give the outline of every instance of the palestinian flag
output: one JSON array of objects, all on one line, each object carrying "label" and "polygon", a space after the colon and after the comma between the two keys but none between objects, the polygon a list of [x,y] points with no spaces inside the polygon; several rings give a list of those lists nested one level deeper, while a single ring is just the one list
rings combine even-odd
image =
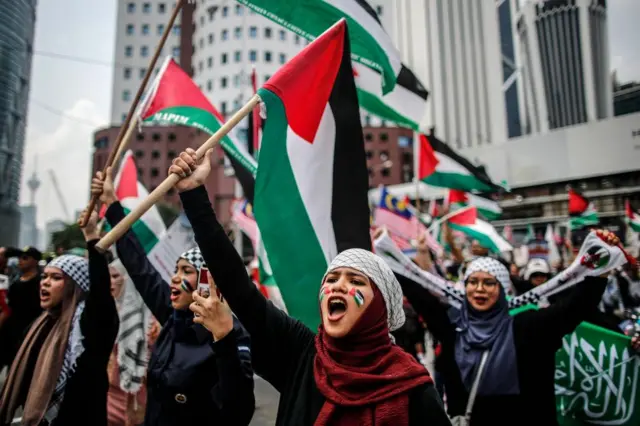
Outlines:
[{"label": "palestinian flag", "polygon": [[[128,150],[123,157],[120,168],[114,180],[115,191],[117,197],[127,214],[140,204],[148,196],[148,192],[138,178],[138,173],[132,150]],[[166,228],[158,210],[157,206],[154,205],[138,220],[133,224],[132,229],[147,254],[148,254],[159,241]],[[100,217],[104,218],[107,206],[103,205],[100,212]],[[107,224],[104,228],[110,228]]]},{"label": "palestinian flag", "polygon": [[[224,119],[193,81],[171,57],[167,57],[155,80],[137,112],[138,119],[145,124],[164,125],[180,125],[194,127],[210,134],[214,133],[224,124]],[[220,143],[235,172],[236,177],[243,188],[244,194],[249,200],[253,200],[253,183],[257,168],[257,164],[244,145],[238,141],[229,133],[221,139]]]},{"label": "palestinian flag", "polygon": [[471,164],[468,160],[454,152],[449,146],[435,137],[420,134],[418,152],[418,178],[425,183],[433,186],[454,189],[469,192],[474,191],[492,193],[505,189],[492,181],[483,167],[477,167]]},{"label": "palestinian flag", "polygon": [[512,250],[513,248],[496,230],[492,225],[477,218],[477,208],[473,205],[459,210],[447,219],[449,226],[454,230],[460,231],[472,239],[476,240],[484,247],[495,253],[499,253]]},{"label": "palestinian flag", "polygon": [[369,230],[368,177],[359,109],[350,60],[349,41],[346,20],[341,20],[282,67],[258,92],[266,108],[266,117],[260,151],[260,166],[257,172],[254,211],[271,266],[289,313],[314,329],[319,325],[318,291],[329,262],[341,251],[351,248],[371,249]]},{"label": "palestinian flag", "polygon": [[383,29],[374,9],[365,0],[236,0],[240,3],[289,30],[309,40],[313,40],[342,18],[348,22],[350,32],[351,58],[356,61],[377,71],[381,76],[382,92],[387,95],[394,87],[402,68],[400,55],[390,38]]},{"label": "palestinian flag", "polygon": [[570,188],[569,193],[569,198],[568,207],[570,219],[569,220],[570,229],[573,230],[579,229],[590,226],[594,226],[599,224],[599,219],[594,205],[585,198],[582,194]]},{"label": "palestinian flag", "polygon": [[632,208],[629,200],[626,200],[625,203],[626,221],[633,231],[640,232],[640,216]]},{"label": "palestinian flag", "polygon": [[476,207],[479,214],[488,220],[496,220],[501,216],[502,211],[497,202],[491,199],[457,190],[450,189],[448,192],[448,197],[447,202],[450,208],[454,209],[472,205]]}]

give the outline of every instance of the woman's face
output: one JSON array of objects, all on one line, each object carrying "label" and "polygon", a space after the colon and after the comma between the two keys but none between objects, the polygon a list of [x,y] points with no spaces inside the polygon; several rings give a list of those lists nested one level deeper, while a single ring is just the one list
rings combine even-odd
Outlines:
[{"label": "woman's face", "polygon": [[[178,261],[176,267],[176,272],[172,278],[170,286],[171,295],[170,296],[172,307],[177,310],[186,310],[193,300],[191,293],[197,289],[198,272],[192,264],[181,258]],[[182,285],[183,280],[187,281],[192,290],[188,291],[185,290]]]},{"label": "woman's face", "polygon": [[322,320],[325,332],[333,338],[340,338],[347,335],[372,301],[374,294],[371,282],[367,276],[355,269],[343,267],[334,270],[327,275],[322,285],[319,296]]},{"label": "woman's face", "polygon": [[119,298],[122,292],[124,283],[124,277],[117,268],[111,266],[109,267],[110,275],[111,293],[113,298]]},{"label": "woman's face", "polygon": [[468,278],[465,284],[466,296],[469,303],[474,309],[481,312],[489,310],[497,303],[500,293],[500,282],[492,275],[483,271],[478,271],[471,274]]},{"label": "woman's face", "polygon": [[42,309],[49,310],[58,306],[62,301],[64,294],[65,283],[66,281],[64,273],[59,268],[51,267],[46,267],[43,272],[40,284],[40,305]]}]

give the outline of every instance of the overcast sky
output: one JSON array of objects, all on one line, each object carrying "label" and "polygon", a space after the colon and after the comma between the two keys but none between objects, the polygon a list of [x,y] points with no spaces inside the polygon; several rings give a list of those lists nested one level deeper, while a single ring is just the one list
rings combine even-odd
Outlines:
[{"label": "overcast sky", "polygon": [[[35,157],[38,157],[38,174],[42,184],[36,196],[38,208],[38,226],[42,228],[47,221],[54,219],[66,219],[50,180],[48,169],[54,169],[71,215],[86,204],[90,178],[92,143],[92,134],[95,129],[108,123],[110,111],[112,72],[111,66],[83,63],[46,56],[50,53],[93,59],[100,62],[112,62],[115,37],[116,0],[89,1],[85,0],[39,0],[38,4],[35,49],[39,54],[34,55],[21,201],[21,205],[29,202],[29,190],[25,184],[35,169]],[[640,15],[640,0],[614,0],[608,2],[611,52],[611,67],[617,69],[620,81],[640,80],[640,51],[637,47],[640,31],[637,19]]]}]

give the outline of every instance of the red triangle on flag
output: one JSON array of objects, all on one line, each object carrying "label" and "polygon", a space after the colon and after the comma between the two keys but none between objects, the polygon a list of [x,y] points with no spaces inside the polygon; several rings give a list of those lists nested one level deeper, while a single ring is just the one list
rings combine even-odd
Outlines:
[{"label": "red triangle on flag", "polygon": [[471,207],[460,209],[459,212],[449,217],[448,221],[454,224],[462,226],[466,226],[475,224],[477,220],[477,210],[475,206],[471,206]]},{"label": "red triangle on flag", "polygon": [[429,141],[426,135],[420,133],[418,143],[420,144],[419,148],[418,171],[418,178],[421,180],[429,176],[434,173],[439,162]]},{"label": "red triangle on flag", "polygon": [[589,207],[589,203],[587,199],[578,192],[573,190],[574,189],[569,189],[569,194],[568,209],[570,215],[579,215],[586,211]]},{"label": "red triangle on flag", "polygon": [[265,83],[264,88],[276,94],[282,101],[285,107],[288,124],[294,132],[308,142],[313,143],[318,128],[323,114],[326,108],[340,67],[342,62],[346,32],[346,21],[341,19],[283,66]]},{"label": "red triangle on flag", "polygon": [[625,200],[625,207],[626,217],[630,219],[632,219],[634,216],[634,211],[631,205],[629,199]]},{"label": "red triangle on flag", "polygon": [[459,190],[449,189],[448,196],[448,201],[449,205],[452,205],[458,203],[466,203],[468,202],[468,198],[465,192]]}]

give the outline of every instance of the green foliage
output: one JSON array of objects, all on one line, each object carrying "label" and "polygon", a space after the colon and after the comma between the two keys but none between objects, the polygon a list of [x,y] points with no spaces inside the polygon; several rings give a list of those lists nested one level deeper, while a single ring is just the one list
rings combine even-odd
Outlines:
[{"label": "green foliage", "polygon": [[166,227],[168,228],[178,216],[180,212],[177,208],[168,204],[162,203],[157,204],[158,211]]},{"label": "green foliage", "polygon": [[85,247],[86,244],[81,230],[79,226],[75,223],[66,226],[66,228],[60,231],[52,233],[51,238],[51,242],[52,248],[62,247],[66,250],[75,247]]}]

